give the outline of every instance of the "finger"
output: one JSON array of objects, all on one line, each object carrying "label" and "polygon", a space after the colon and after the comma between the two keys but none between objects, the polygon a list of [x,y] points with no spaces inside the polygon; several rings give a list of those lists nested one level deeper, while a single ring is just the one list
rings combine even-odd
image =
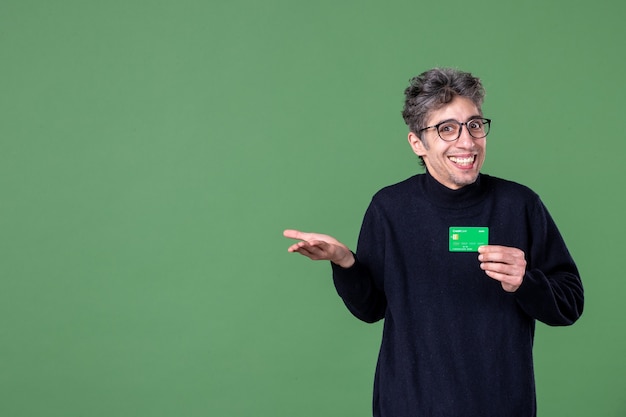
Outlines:
[{"label": "finger", "polygon": [[483,254],[492,253],[522,253],[524,252],[519,249],[514,247],[503,246],[499,245],[483,245],[478,248],[478,252]]},{"label": "finger", "polygon": [[484,262],[479,266],[486,272],[490,272],[505,275],[511,275],[506,272],[510,269],[509,265],[503,263],[489,262]]},{"label": "finger", "polygon": [[480,266],[485,272],[490,273],[496,274],[503,277],[519,277],[523,275],[525,271],[525,265],[517,264],[511,264],[491,262],[483,262]]},{"label": "finger", "polygon": [[509,285],[513,286],[521,284],[521,279],[518,277],[505,274],[492,271],[485,271],[486,275],[492,279],[498,281],[504,285]]},{"label": "finger", "polygon": [[307,257],[313,259],[313,254],[309,251],[307,247],[299,247],[295,252]]},{"label": "finger", "polygon": [[486,262],[493,262],[510,263],[510,264],[523,262],[525,258],[524,252],[516,248],[502,247],[488,247],[484,246],[482,250],[479,248],[479,253],[478,260]]},{"label": "finger", "polygon": [[489,252],[487,253],[481,253],[478,258],[480,261],[484,262],[503,263],[507,263],[509,262],[511,258],[506,254],[498,252]]},{"label": "finger", "polygon": [[288,248],[289,253],[290,252],[297,252],[303,249],[307,251],[307,248],[311,246],[311,243],[306,241],[298,241],[300,242],[295,243]]},{"label": "finger", "polygon": [[323,251],[327,249],[327,245],[326,242],[320,241],[299,241],[288,248],[288,252],[301,252],[305,251],[307,252],[314,253],[319,251]]},{"label": "finger", "polygon": [[292,229],[287,229],[283,231],[283,236],[288,238],[297,239],[303,239],[302,236],[306,234],[305,233],[298,230]]},{"label": "finger", "polygon": [[329,253],[325,245],[317,245],[319,244],[312,245],[305,242],[300,242],[304,244],[293,245],[298,247],[295,251],[313,260],[326,260],[330,259]]},{"label": "finger", "polygon": [[480,253],[499,252],[505,251],[509,249],[513,249],[515,248],[505,246],[497,245],[483,245],[478,248],[478,252]]},{"label": "finger", "polygon": [[503,289],[508,292],[515,292],[519,288],[523,281],[523,277],[517,276],[512,276],[496,272],[490,270],[486,270],[485,272],[487,276],[494,280],[499,281]]},{"label": "finger", "polygon": [[508,276],[504,274],[490,270],[485,270],[486,275],[495,280],[502,282],[506,281],[508,278]]},{"label": "finger", "polygon": [[301,247],[302,245],[300,244],[304,242],[299,242],[292,245],[288,248],[288,252],[297,252]]}]

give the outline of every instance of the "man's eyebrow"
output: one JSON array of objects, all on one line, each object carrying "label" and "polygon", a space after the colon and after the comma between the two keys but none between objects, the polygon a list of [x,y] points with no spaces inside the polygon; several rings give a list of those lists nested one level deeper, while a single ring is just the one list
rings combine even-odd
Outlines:
[{"label": "man's eyebrow", "polygon": [[[481,114],[477,114],[477,115],[470,116],[470,117],[466,119],[466,122],[477,119],[482,119],[485,117]],[[437,123],[438,124],[455,121],[453,122],[457,122],[459,121],[453,118],[448,118],[450,119],[446,119]]]}]

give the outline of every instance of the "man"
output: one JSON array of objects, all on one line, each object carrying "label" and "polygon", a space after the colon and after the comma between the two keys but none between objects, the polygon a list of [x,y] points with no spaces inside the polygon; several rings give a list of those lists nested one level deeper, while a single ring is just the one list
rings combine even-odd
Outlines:
[{"label": "man", "polygon": [[433,69],[413,78],[405,92],[404,119],[409,127],[408,141],[414,153],[419,156],[427,172],[380,190],[373,198],[365,214],[355,253],[331,236],[285,229],[284,236],[300,240],[288,249],[313,259],[331,261],[335,287],[349,310],[358,318],[366,322],[385,321],[374,386],[373,415],[383,417],[434,416],[536,416],[536,405],[532,353],[535,319],[550,325],[570,325],[580,317],[583,309],[583,290],[578,271],[555,224],[538,196],[527,187],[480,173],[485,158],[486,140],[491,121],[484,117],[481,109],[484,93],[480,80],[468,73],[450,69]]}]

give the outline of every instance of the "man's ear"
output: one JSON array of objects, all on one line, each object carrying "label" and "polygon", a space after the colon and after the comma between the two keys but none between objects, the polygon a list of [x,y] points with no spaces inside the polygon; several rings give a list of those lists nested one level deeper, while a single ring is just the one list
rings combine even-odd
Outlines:
[{"label": "man's ear", "polygon": [[408,141],[414,153],[419,156],[424,156],[426,153],[427,148],[422,140],[413,132],[409,132],[408,137]]}]

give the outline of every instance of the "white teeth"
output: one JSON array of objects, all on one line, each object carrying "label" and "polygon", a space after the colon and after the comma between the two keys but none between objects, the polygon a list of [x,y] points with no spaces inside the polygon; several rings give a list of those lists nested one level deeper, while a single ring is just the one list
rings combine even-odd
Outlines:
[{"label": "white teeth", "polygon": [[463,158],[455,157],[449,157],[450,160],[455,163],[463,165],[472,164],[474,160],[474,157],[467,157]]}]

